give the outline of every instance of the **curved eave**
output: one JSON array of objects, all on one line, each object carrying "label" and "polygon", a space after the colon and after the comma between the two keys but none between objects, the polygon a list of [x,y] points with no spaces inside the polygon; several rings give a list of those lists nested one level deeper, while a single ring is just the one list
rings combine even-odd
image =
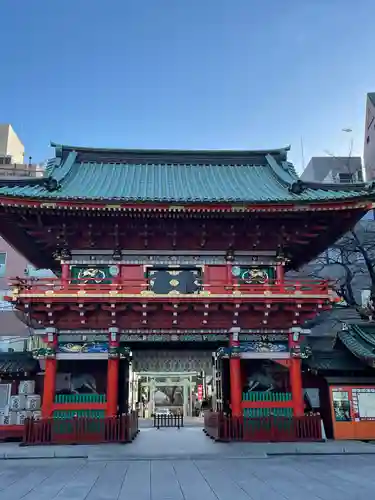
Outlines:
[{"label": "curved eave", "polygon": [[77,198],[45,198],[15,197],[0,195],[0,207],[11,207],[58,210],[67,210],[96,211],[106,210],[124,212],[144,211],[161,212],[206,212],[251,213],[255,212],[264,213],[276,212],[281,213],[288,212],[315,212],[353,210],[360,210],[364,212],[373,208],[373,204],[362,196],[332,200],[321,200],[314,202],[306,200],[296,203],[275,201],[247,203],[240,200],[234,200],[227,202],[220,200],[212,202],[199,201],[190,203],[175,201],[146,201],[115,199],[104,200]]},{"label": "curved eave", "polygon": [[350,331],[344,331],[337,333],[340,340],[351,353],[356,357],[366,363],[371,367],[375,367],[375,355],[372,348],[366,346],[363,342],[359,342],[356,337],[356,335],[353,335]]}]

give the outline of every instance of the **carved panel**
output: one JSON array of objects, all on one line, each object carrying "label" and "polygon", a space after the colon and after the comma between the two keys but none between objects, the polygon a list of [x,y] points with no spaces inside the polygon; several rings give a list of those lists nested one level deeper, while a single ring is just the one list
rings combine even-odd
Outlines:
[{"label": "carved panel", "polygon": [[181,351],[169,350],[171,351],[149,350],[144,351],[133,350],[133,370],[137,372],[197,372],[204,371],[211,374],[212,368],[212,351],[195,351],[191,350]]},{"label": "carved panel", "polygon": [[232,273],[235,279],[237,279],[239,283],[252,284],[264,284],[271,280],[273,280],[275,276],[275,271],[273,267],[257,266],[246,267],[234,265],[232,268]]},{"label": "carved panel", "polygon": [[198,293],[201,286],[201,269],[197,268],[155,268],[153,267],[148,269],[147,276],[149,280],[149,289],[158,294],[177,294]]}]

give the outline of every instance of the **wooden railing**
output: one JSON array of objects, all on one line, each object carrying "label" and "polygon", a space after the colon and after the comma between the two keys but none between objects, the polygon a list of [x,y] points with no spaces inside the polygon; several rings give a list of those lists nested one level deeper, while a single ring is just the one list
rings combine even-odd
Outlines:
[{"label": "wooden railing", "polygon": [[38,420],[30,419],[25,420],[23,439],[23,445],[71,444],[123,443],[130,442],[135,438],[138,433],[138,416],[134,411],[129,414],[123,415],[117,417],[95,418],[86,418],[60,419],[50,418]]},{"label": "wooden railing", "polygon": [[277,442],[322,441],[321,418],[319,415],[309,415],[298,417],[287,417],[273,416],[256,418],[238,417],[232,417],[222,414],[214,412],[206,412],[204,420],[204,429],[206,434],[213,439],[220,441]]},{"label": "wooden railing", "polygon": [[[25,278],[13,278],[10,283],[13,288],[12,292],[16,294],[21,294],[25,296],[36,294],[51,294],[55,295],[62,294],[73,294],[83,292],[88,295],[93,294],[106,294],[115,296],[118,294],[138,294],[152,290],[148,279],[130,280],[123,278],[117,278],[109,283],[107,279],[102,283],[90,283],[84,280],[63,280],[56,278],[43,278],[39,279]],[[215,282],[213,283],[202,283],[198,290],[198,294],[211,295],[230,295],[238,293],[252,295],[280,295],[293,296],[297,294],[301,296],[307,295],[330,296],[330,290],[329,281],[325,280],[321,280],[301,279],[297,280],[291,279],[286,279],[282,281],[272,280],[265,284],[233,284]],[[197,297],[196,293],[191,293],[190,295]]]},{"label": "wooden railing", "polygon": [[204,413],[204,429],[203,429],[207,436],[208,436],[216,441],[220,441],[220,429],[221,413],[217,412],[208,411]]}]

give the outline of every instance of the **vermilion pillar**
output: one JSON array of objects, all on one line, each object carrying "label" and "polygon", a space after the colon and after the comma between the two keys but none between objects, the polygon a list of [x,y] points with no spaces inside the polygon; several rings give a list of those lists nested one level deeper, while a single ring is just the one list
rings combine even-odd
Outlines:
[{"label": "vermilion pillar", "polygon": [[276,278],[277,282],[282,283],[284,282],[284,278],[285,274],[284,270],[284,266],[280,261],[276,266]]},{"label": "vermilion pillar", "polygon": [[232,266],[232,264],[228,262],[227,262],[226,266],[227,274],[227,283],[228,285],[232,285],[233,283]]},{"label": "vermilion pillar", "polygon": [[45,364],[44,384],[43,388],[42,411],[42,417],[47,418],[52,417],[56,386],[56,380],[57,362],[56,358],[57,334],[57,330],[54,328],[47,328],[46,331],[45,342],[47,346],[47,352]]},{"label": "vermilion pillar", "polygon": [[62,263],[61,266],[62,270],[61,277],[62,286],[64,287],[68,285],[69,280],[70,276],[70,265],[67,263]]},{"label": "vermilion pillar", "polygon": [[303,392],[302,381],[301,358],[292,358],[290,361],[290,366],[289,370],[290,374],[290,382],[292,395],[293,409],[294,416],[304,416],[304,405]]},{"label": "vermilion pillar", "polygon": [[119,375],[119,330],[115,327],[111,327],[109,330],[109,351],[108,358],[107,381],[107,416],[115,416],[118,411],[118,397]]},{"label": "vermilion pillar", "polygon": [[239,349],[238,333],[231,333],[230,338],[230,347],[232,348],[229,362],[230,366],[230,401],[232,413],[232,416],[242,416],[242,391],[241,368],[241,364],[240,353],[235,351]]},{"label": "vermilion pillar", "polygon": [[304,402],[302,380],[302,366],[300,354],[300,346],[298,328],[297,330],[289,335],[289,344],[291,356],[289,367],[290,383],[292,395],[293,409],[294,416],[304,416]]}]

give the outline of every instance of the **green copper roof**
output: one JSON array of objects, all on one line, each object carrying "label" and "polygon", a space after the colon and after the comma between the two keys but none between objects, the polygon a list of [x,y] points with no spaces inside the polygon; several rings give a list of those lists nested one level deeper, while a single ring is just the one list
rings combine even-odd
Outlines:
[{"label": "green copper roof", "polygon": [[11,180],[7,179],[0,181],[0,196],[48,199],[83,200],[115,200],[127,202],[166,202],[189,203],[242,202],[246,203],[305,202],[359,199],[367,198],[372,190],[366,184],[348,185],[312,184],[299,181],[292,164],[287,161],[288,148],[265,151],[175,151],[153,150],[116,150],[73,147],[53,144],[55,148],[55,158],[48,163],[45,179]]},{"label": "green copper roof", "polygon": [[365,361],[372,366],[375,366],[375,325],[348,325],[346,330],[339,332],[338,336],[342,343],[357,357]]},{"label": "green copper roof", "polygon": [[334,349],[328,352],[325,351],[321,352],[313,352],[313,356],[303,361],[303,364],[312,369],[323,371],[364,371],[365,366],[361,360],[354,356],[347,350],[342,350]]}]

